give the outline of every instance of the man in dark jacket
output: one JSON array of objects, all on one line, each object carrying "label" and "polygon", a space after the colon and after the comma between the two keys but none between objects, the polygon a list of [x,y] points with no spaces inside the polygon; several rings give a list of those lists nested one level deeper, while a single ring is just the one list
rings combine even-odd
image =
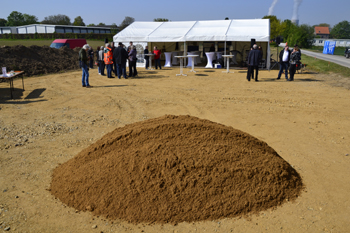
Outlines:
[{"label": "man in dark jacket", "polygon": [[82,87],[87,87],[87,88],[91,87],[89,83],[89,76],[88,65],[88,61],[89,59],[87,55],[87,51],[89,50],[90,46],[87,44],[86,43],[83,47],[79,52],[79,65],[81,69],[82,67]]},{"label": "man in dark jacket", "polygon": [[288,79],[288,70],[290,58],[291,52],[289,49],[288,45],[286,45],[284,49],[280,52],[279,57],[280,68],[277,79],[281,79],[280,78],[282,74],[283,70],[285,70],[285,78]]},{"label": "man in dark jacket", "polygon": [[259,63],[262,57],[262,55],[256,44],[255,45],[254,43],[253,48],[249,53],[248,58],[248,67],[247,78],[249,82],[252,77],[253,80],[254,76],[254,69],[256,70],[255,79],[256,83],[258,80],[258,75]]},{"label": "man in dark jacket", "polygon": [[117,64],[117,75],[120,80],[122,73],[125,80],[126,78],[127,80],[126,71],[126,61],[128,57],[128,55],[127,51],[123,48],[123,45],[120,41],[118,44],[118,47],[114,50],[113,55],[114,63]]}]

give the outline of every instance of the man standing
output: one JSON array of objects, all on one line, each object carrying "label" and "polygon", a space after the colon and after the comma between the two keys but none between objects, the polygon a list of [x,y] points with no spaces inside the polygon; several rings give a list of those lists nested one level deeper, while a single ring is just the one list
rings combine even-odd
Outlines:
[{"label": "man standing", "polygon": [[87,88],[91,87],[89,84],[89,79],[88,62],[89,58],[87,56],[87,51],[89,50],[90,46],[87,44],[85,44],[81,50],[79,52],[79,64],[82,69],[82,87],[87,87]]},{"label": "man standing", "polygon": [[161,68],[160,60],[161,52],[155,45],[153,53],[155,54],[154,58],[155,62],[155,68],[157,69],[159,65],[160,70]]},{"label": "man standing", "polygon": [[113,56],[115,64],[116,62],[117,68],[117,75],[120,80],[122,73],[125,80],[126,78],[127,80],[126,71],[126,61],[128,57],[128,55],[127,51],[123,48],[123,44],[120,42],[119,41],[118,46],[114,51]]},{"label": "man standing", "polygon": [[89,62],[89,66],[92,70],[93,66],[93,61],[94,53],[92,47],[90,47],[88,51]]},{"label": "man standing", "polygon": [[252,77],[253,80],[254,76],[254,68],[256,72],[255,76],[255,80],[257,83],[258,79],[258,75],[259,63],[262,57],[261,53],[257,48],[259,47],[255,44],[254,43],[253,48],[249,53],[248,58],[248,73],[247,78],[249,82]]},{"label": "man standing", "polygon": [[146,64],[145,63],[145,68],[148,69],[149,65],[149,56],[145,55],[148,54],[149,54],[148,46],[145,46],[144,55],[145,53],[144,57]]},{"label": "man standing", "polygon": [[285,70],[285,78],[288,79],[288,69],[290,58],[291,53],[287,44],[284,49],[280,52],[279,57],[280,68],[277,79],[281,79],[280,78],[282,74],[283,70]]},{"label": "man standing", "polygon": [[104,55],[104,61],[107,67],[107,76],[108,78],[112,78],[112,72],[113,60],[113,56],[112,49],[110,45],[110,44],[107,43],[105,46],[106,47]]}]

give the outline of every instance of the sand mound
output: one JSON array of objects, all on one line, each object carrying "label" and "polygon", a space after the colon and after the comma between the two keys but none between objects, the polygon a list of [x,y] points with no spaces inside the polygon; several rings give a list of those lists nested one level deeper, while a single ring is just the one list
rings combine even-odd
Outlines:
[{"label": "sand mound", "polygon": [[212,122],[188,116],[166,116],[118,128],[79,153],[76,157],[57,167],[54,171],[50,190],[54,195],[67,205],[83,211],[91,211],[94,215],[103,216],[110,219],[122,219],[135,223],[143,222],[174,223],[185,221],[211,220],[254,213],[282,204],[285,199],[294,200],[300,194],[303,185],[300,177],[296,171],[271,148],[265,143],[241,131]]},{"label": "sand mound", "polygon": [[25,76],[30,76],[42,74],[55,73],[79,68],[78,59],[78,52],[73,50],[66,47],[62,47],[59,49],[51,48],[47,46],[34,46],[27,47],[20,45],[16,46],[4,46],[0,48],[0,63],[2,67],[7,67],[8,71],[12,70],[19,71],[17,70],[25,71]]}]

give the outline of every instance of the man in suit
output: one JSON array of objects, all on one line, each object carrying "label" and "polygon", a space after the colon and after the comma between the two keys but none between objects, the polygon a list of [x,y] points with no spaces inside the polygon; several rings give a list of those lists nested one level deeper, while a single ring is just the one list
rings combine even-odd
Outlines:
[{"label": "man in suit", "polygon": [[252,77],[253,80],[254,76],[254,68],[256,72],[255,76],[255,80],[257,83],[258,79],[258,75],[259,63],[262,58],[262,54],[261,53],[258,49],[258,47],[255,43],[253,46],[253,49],[249,52],[248,59],[248,67],[247,78],[249,82]]},{"label": "man in suit", "polygon": [[280,78],[282,74],[283,70],[285,70],[285,78],[288,79],[288,70],[290,58],[291,52],[289,49],[288,45],[286,45],[284,49],[280,52],[279,57],[280,68],[279,73],[277,79],[281,79]]},{"label": "man in suit", "polygon": [[114,51],[113,56],[114,61],[117,65],[117,75],[120,80],[122,73],[125,80],[126,78],[127,80],[126,71],[126,61],[128,57],[128,55],[127,51],[123,48],[123,44],[120,42],[119,41],[118,46]]}]

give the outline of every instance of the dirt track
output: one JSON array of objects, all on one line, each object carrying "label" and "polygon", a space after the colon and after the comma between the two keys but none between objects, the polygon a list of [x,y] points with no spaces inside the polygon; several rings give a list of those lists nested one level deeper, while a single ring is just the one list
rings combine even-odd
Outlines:
[{"label": "dirt track", "polygon": [[[348,232],[350,205],[349,199],[350,187],[349,167],[350,159],[350,97],[348,88],[333,86],[340,83],[337,78],[312,74],[296,74],[296,82],[276,81],[277,71],[260,71],[260,82],[247,82],[245,71],[235,70],[235,74],[223,74],[221,70],[198,69],[197,74],[189,73],[188,77],[174,76],[179,72],[178,68],[149,71],[139,68],[140,78],[124,80],[110,79],[98,75],[96,69],[91,70],[90,84],[95,87],[89,89],[81,87],[81,71],[35,77],[25,79],[25,91],[21,93],[21,80],[15,80],[15,100],[9,100],[8,83],[0,83],[0,193],[0,221],[2,229],[11,227],[10,231],[19,232]],[[50,185],[52,171],[58,164],[66,161],[113,129],[131,123],[165,115],[190,115],[227,125],[248,133],[266,142],[297,170],[303,179],[306,189],[295,202],[248,217],[189,223],[154,225],[139,224],[135,225],[119,220],[112,222],[93,217],[89,212],[77,212],[73,209],[65,206],[47,191]]]}]

